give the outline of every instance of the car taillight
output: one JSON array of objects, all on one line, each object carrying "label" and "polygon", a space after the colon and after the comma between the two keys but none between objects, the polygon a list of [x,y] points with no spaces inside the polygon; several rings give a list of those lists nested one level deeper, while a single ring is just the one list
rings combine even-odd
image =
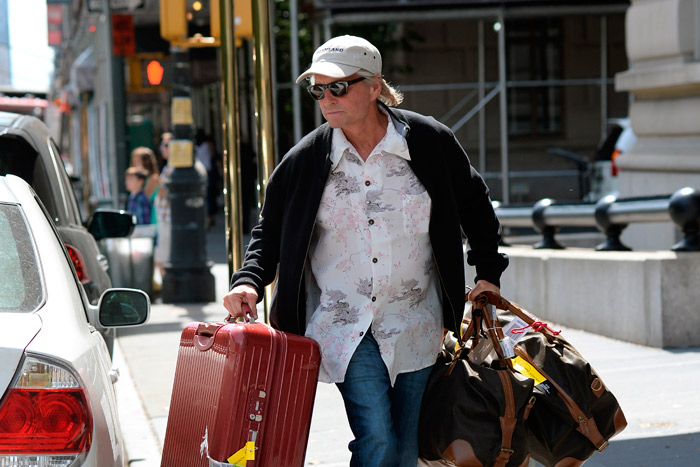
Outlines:
[{"label": "car taillight", "polygon": [[621,154],[621,150],[615,149],[612,154],[611,157],[611,176],[615,177],[619,174],[619,169],[616,164],[616,158]]},{"label": "car taillight", "polygon": [[83,257],[79,250],[75,247],[69,244],[65,244],[66,247],[72,262],[75,268],[79,281],[84,284],[90,281],[89,277]]},{"label": "car taillight", "polygon": [[93,422],[85,390],[81,385],[77,376],[71,371],[58,364],[29,356],[25,361],[22,371],[16,383],[9,391],[0,409],[0,466],[69,466],[77,459],[85,457],[90,448]]}]

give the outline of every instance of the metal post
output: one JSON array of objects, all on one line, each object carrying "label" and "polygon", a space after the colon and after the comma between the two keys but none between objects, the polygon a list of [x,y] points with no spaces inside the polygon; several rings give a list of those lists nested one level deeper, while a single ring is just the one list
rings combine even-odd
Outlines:
[{"label": "metal post", "polygon": [[510,204],[509,156],[508,155],[508,125],[507,102],[507,78],[506,57],[505,28],[504,15],[501,10],[497,20],[500,25],[498,29],[498,48],[499,70],[500,97],[499,101],[500,107],[500,133],[501,155],[502,191],[502,202],[506,205]]},{"label": "metal post", "polygon": [[293,110],[293,127],[294,143],[298,142],[302,137],[301,118],[301,102],[300,87],[294,83],[300,73],[299,64],[298,17],[298,4],[297,0],[290,0],[290,35],[291,69],[292,94]]},{"label": "metal post", "polygon": [[676,191],[669,199],[669,214],[674,223],[679,227],[683,234],[683,239],[672,247],[672,251],[700,251],[700,192],[693,188],[689,187],[685,187]]},{"label": "metal post", "polygon": [[258,132],[257,150],[260,187],[259,194],[261,207],[264,202],[264,197],[268,179],[274,167],[274,123],[272,119],[273,111],[272,98],[273,92],[271,80],[270,31],[268,18],[269,14],[269,6],[267,0],[255,0],[253,4],[253,19],[255,42],[254,64],[255,72],[255,86],[256,116]]},{"label": "metal post", "polygon": [[606,137],[607,131],[608,88],[607,82],[608,68],[607,41],[607,16],[601,16],[600,23],[601,32],[600,33],[600,57],[601,79],[600,88],[601,94],[600,98],[601,112],[601,141]]},{"label": "metal post", "polygon": [[[320,33],[320,25],[315,21],[313,25],[314,51],[321,45]],[[323,122],[322,116],[319,105],[315,105],[314,112],[314,119],[315,127],[320,126]],[[325,37],[328,37],[329,33],[327,31]],[[327,24],[323,23],[325,27],[328,28]]]},{"label": "metal post", "polygon": [[[274,125],[273,118],[274,113],[271,62],[271,44],[269,12],[269,5],[267,0],[255,0],[253,4],[253,24],[255,53],[254,54],[256,116],[257,130],[257,146],[259,189],[259,204],[263,206],[268,179],[275,165]],[[267,286],[265,293],[265,302],[264,317],[266,322],[271,298],[271,287]]]},{"label": "metal post", "polygon": [[171,212],[171,242],[168,262],[164,263],[165,274],[161,291],[164,303],[191,303],[210,302],[215,299],[215,280],[209,269],[206,252],[205,220],[206,216],[206,191],[207,183],[206,168],[197,169],[193,151],[193,140],[194,126],[192,111],[190,64],[189,51],[176,46],[171,46],[171,54],[173,65],[173,90],[171,116],[173,139],[169,144],[169,164],[174,168],[164,182],[167,189]]},{"label": "metal post", "polygon": [[221,71],[223,90],[222,96],[223,120],[223,145],[224,189],[226,225],[227,258],[229,277],[242,265],[243,253],[241,199],[240,139],[239,122],[239,105],[237,81],[237,54],[235,40],[235,21],[234,2],[222,1],[220,13],[221,29]]},{"label": "metal post", "polygon": [[[478,97],[478,101],[482,102],[485,96],[485,90],[484,86],[485,78],[485,55],[484,32],[484,21],[479,19],[477,28],[478,34],[478,78],[479,82]],[[483,175],[486,171],[486,138],[485,134],[486,130],[485,123],[485,110],[483,107],[478,114],[479,144],[479,172]]]},{"label": "metal post", "polygon": [[118,159],[116,123],[116,108],[114,84],[115,73],[114,72],[112,24],[112,18],[110,2],[103,2],[104,8],[100,19],[102,23],[101,33],[103,39],[102,43],[104,48],[102,51],[104,62],[105,91],[103,94],[105,98],[104,104],[106,108],[103,116],[111,115],[108,121],[104,122],[107,134],[105,136],[107,143],[107,158],[109,165],[110,177],[109,184],[113,207],[119,207],[120,176]]}]

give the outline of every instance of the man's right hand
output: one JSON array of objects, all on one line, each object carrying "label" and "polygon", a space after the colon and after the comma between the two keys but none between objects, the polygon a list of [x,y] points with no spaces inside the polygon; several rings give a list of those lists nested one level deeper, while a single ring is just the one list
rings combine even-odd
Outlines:
[{"label": "man's right hand", "polygon": [[258,296],[257,292],[252,286],[243,284],[235,287],[223,297],[223,304],[229,314],[234,320],[241,317],[248,322],[248,315],[257,321],[257,311],[256,307]]}]

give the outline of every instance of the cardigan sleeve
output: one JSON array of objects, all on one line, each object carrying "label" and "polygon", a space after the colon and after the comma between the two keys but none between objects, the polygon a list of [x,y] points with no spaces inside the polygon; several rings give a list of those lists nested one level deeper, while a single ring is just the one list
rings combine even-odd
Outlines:
[{"label": "cardigan sleeve", "polygon": [[458,199],[460,222],[468,241],[467,258],[468,265],[475,266],[476,272],[475,282],[483,279],[500,287],[500,276],[507,267],[509,262],[507,255],[498,251],[499,244],[501,239],[501,226],[491,202],[488,187],[481,176],[470,163],[466,153],[453,134],[451,135],[452,140],[450,145],[453,149],[451,163],[456,165],[451,172]]},{"label": "cardigan sleeve", "polygon": [[255,288],[258,294],[258,301],[262,300],[264,293],[264,287],[272,283],[276,275],[280,252],[282,218],[284,210],[283,204],[284,182],[284,177],[279,166],[269,178],[265,194],[265,199],[259,222],[251,231],[251,239],[245,254],[243,266],[232,274],[230,288],[243,284],[248,284]]}]

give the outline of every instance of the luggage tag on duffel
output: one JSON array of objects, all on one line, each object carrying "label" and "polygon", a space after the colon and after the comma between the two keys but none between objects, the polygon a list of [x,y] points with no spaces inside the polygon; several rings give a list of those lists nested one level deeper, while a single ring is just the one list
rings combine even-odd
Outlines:
[{"label": "luggage tag on duffel", "polygon": [[514,319],[507,324],[507,325],[503,327],[503,331],[504,335],[512,341],[513,345],[517,344],[525,335],[525,332],[513,332],[514,329],[521,330],[528,327],[528,323],[518,317],[514,317]]},{"label": "luggage tag on duffel", "polygon": [[469,351],[468,357],[469,361],[478,365],[484,362],[491,353],[495,354],[493,345],[490,339],[485,337],[480,339],[477,345]]}]

